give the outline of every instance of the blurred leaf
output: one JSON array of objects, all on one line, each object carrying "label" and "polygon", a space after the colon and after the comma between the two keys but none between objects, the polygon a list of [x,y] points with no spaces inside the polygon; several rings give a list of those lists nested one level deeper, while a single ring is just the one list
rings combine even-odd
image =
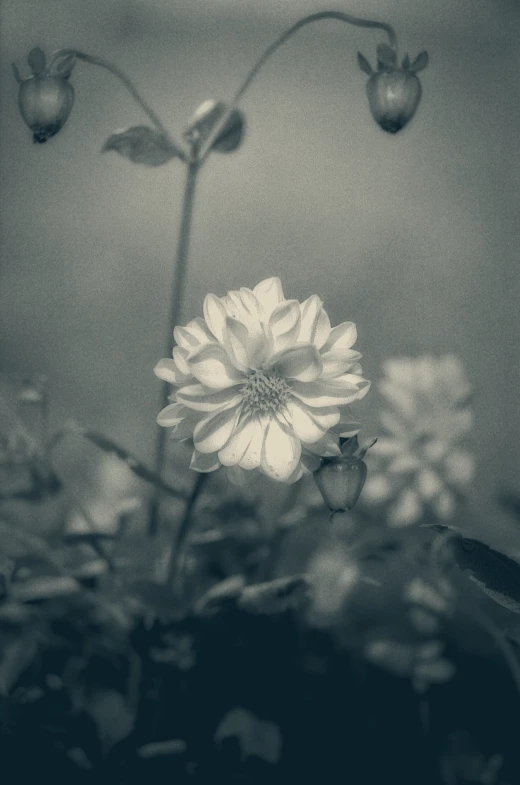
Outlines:
[{"label": "blurred leaf", "polygon": [[34,578],[20,583],[14,582],[12,586],[11,593],[13,600],[20,602],[26,602],[37,601],[59,597],[66,596],[77,593],[81,588],[76,579],[72,577],[58,576],[48,576],[50,577]]},{"label": "blurred leaf", "polygon": [[246,587],[238,600],[238,606],[245,611],[262,614],[276,614],[285,612],[291,609],[297,609],[307,605],[310,598],[310,583],[305,575],[280,578],[267,582]]},{"label": "blurred leaf", "polygon": [[38,650],[38,645],[34,638],[26,635],[12,642],[3,648],[2,655],[0,662],[0,694],[7,695],[16,684],[21,675],[31,663]]},{"label": "blurred leaf", "polygon": [[85,711],[95,722],[97,726],[99,737],[106,751],[129,735],[134,727],[135,717],[126,700],[120,693],[112,689],[94,691],[85,704]]},{"label": "blurred leaf", "polygon": [[35,46],[30,52],[28,56],[27,61],[34,75],[39,75],[44,71],[46,63],[46,58],[44,53],[41,48]]},{"label": "blurred leaf", "polygon": [[171,739],[171,740],[149,743],[144,745],[137,750],[137,754],[139,757],[147,759],[157,757],[182,754],[187,748],[186,742],[180,739]]},{"label": "blurred leaf", "polygon": [[105,452],[112,453],[125,462],[134,474],[149,483],[162,490],[169,495],[178,498],[186,498],[186,494],[163,481],[156,473],[149,469],[134,456],[116,443],[104,436],[89,430],[79,429],[75,429],[76,432],[82,435]]},{"label": "blurred leaf", "polygon": [[12,68],[14,75],[15,78],[18,83],[20,83],[23,81],[20,74],[19,70],[15,63],[12,63]]},{"label": "blurred leaf", "polygon": [[224,741],[229,738],[237,738],[240,746],[242,760],[254,755],[270,764],[275,765],[279,761],[281,754],[282,740],[279,728],[275,723],[260,720],[251,712],[242,708],[235,708],[226,714],[219,724],[214,737],[216,746],[221,747]]},{"label": "blurred leaf", "polygon": [[410,71],[415,73],[426,68],[429,62],[429,57],[427,51],[423,51],[415,58],[410,67]]},{"label": "blurred leaf", "polygon": [[373,75],[373,69],[367,59],[363,54],[358,51],[357,56],[359,68],[369,76]]},{"label": "blurred leaf", "polygon": [[114,150],[134,163],[150,166],[159,166],[168,162],[173,158],[179,156],[179,151],[171,141],[158,131],[147,126],[135,126],[113,134],[109,137],[102,148],[102,152]]},{"label": "blurred leaf", "polygon": [[156,615],[163,617],[179,617],[183,615],[183,611],[182,607],[179,603],[178,595],[168,587],[150,580],[140,580],[132,583],[127,587],[128,592],[140,601],[145,607]]},{"label": "blurred leaf", "polygon": [[502,606],[516,613],[520,613],[520,564],[502,553],[492,549],[479,541],[459,536],[454,538],[455,544],[454,556],[458,565],[485,593]]},{"label": "blurred leaf", "polygon": [[202,596],[197,602],[194,609],[196,613],[204,615],[210,613],[214,613],[238,599],[242,593],[246,581],[242,575],[235,575],[218,583]]}]

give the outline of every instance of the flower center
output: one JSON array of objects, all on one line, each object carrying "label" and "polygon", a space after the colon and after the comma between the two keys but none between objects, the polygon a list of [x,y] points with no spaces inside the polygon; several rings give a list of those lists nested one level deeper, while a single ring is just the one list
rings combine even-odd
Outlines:
[{"label": "flower center", "polygon": [[248,375],[248,379],[242,391],[244,406],[244,412],[252,415],[273,414],[281,409],[289,395],[290,389],[286,380],[274,372],[259,370],[254,370]]}]

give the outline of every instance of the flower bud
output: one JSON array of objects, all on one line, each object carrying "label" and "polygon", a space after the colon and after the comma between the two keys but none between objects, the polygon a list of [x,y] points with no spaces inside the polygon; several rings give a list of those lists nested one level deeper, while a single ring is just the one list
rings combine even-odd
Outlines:
[{"label": "flower bud", "polygon": [[331,511],[336,512],[350,510],[354,507],[362,491],[367,475],[367,467],[363,460],[357,457],[351,455],[347,456],[324,458],[321,465],[314,473],[316,484],[325,502]]},{"label": "flower bud", "polygon": [[401,66],[397,66],[397,54],[393,48],[382,43],[377,50],[378,71],[374,71],[364,56],[358,53],[358,61],[361,69],[370,76],[366,86],[370,109],[373,117],[383,130],[394,134],[403,128],[413,117],[421,100],[422,88],[416,73],[426,67],[428,60],[427,52],[421,52],[411,64],[407,54],[403,59]]},{"label": "flower bud", "polygon": [[30,54],[28,60],[33,71],[32,75],[25,79],[20,78],[18,71],[14,66],[15,76],[20,84],[18,99],[18,104],[23,120],[33,133],[33,140],[37,143],[42,143],[57,133],[64,125],[72,109],[74,101],[74,90],[68,81],[74,62],[71,56],[61,60],[52,71],[45,67],[45,56],[41,50],[35,48]]}]

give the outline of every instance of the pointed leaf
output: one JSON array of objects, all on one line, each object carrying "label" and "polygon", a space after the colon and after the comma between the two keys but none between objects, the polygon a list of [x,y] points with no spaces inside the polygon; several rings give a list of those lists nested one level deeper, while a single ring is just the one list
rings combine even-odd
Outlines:
[{"label": "pointed leaf", "polygon": [[362,53],[358,51],[357,56],[359,68],[368,75],[372,75],[374,71],[372,67],[366,57]]},{"label": "pointed leaf", "polygon": [[46,58],[44,53],[41,48],[35,46],[30,52],[27,59],[29,65],[33,73],[36,75],[40,74],[44,71],[46,63]]},{"label": "pointed leaf", "polygon": [[467,573],[471,580],[477,584],[484,592],[499,604],[506,608],[520,614],[520,564],[507,556],[474,539],[459,537],[455,541],[455,556],[458,566]]},{"label": "pointed leaf", "polygon": [[102,152],[114,150],[134,163],[149,166],[159,166],[165,164],[173,158],[179,156],[179,152],[173,143],[157,130],[146,126],[135,126],[116,133],[109,137],[102,148]]},{"label": "pointed leaf", "polygon": [[[193,115],[192,120],[184,134],[186,139],[197,142],[199,146],[203,145],[213,132],[216,126],[220,122],[228,108],[223,102],[218,102],[213,99],[208,99],[199,106]],[[218,134],[212,145],[212,149],[222,153],[232,152],[238,148],[242,141],[245,128],[245,119],[242,113],[237,109],[233,109],[230,114],[223,128]]]},{"label": "pointed leaf", "polygon": [[378,64],[384,67],[388,67],[392,68],[396,66],[397,60],[397,54],[395,50],[389,45],[385,43],[382,43],[377,46],[377,56]]},{"label": "pointed leaf", "polygon": [[20,83],[23,81],[18,68],[15,63],[12,63],[12,68],[14,75],[15,78],[18,83]]},{"label": "pointed leaf", "polygon": [[423,51],[417,56],[410,66],[410,70],[413,72],[417,72],[426,68],[429,62],[429,57],[427,51]]},{"label": "pointed leaf", "polygon": [[285,577],[246,587],[243,591],[238,601],[238,606],[248,612],[271,615],[302,607],[309,601],[309,595],[310,585],[308,579],[302,575],[297,576]]},{"label": "pointed leaf", "polygon": [[65,78],[69,77],[76,63],[76,54],[70,54],[59,61],[56,67],[56,73],[60,76]]}]

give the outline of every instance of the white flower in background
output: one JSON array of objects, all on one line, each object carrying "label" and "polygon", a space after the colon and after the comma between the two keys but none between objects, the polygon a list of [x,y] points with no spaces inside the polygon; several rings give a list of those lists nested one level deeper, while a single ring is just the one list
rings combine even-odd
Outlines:
[{"label": "white flower in background", "polygon": [[349,416],[348,405],[365,395],[371,384],[361,376],[360,353],[352,348],[356,340],[356,326],[349,321],[332,328],[319,296],[313,295],[303,302],[285,299],[279,277],[265,279],[253,289],[242,288],[221,298],[209,293],[204,300],[204,318],[196,318],[183,327],[175,327],[173,359],[162,359],[154,369],[157,376],[173,385],[172,403],[159,413],[157,420],[160,425],[173,428],[172,437],[179,440],[192,439],[194,444],[191,468],[201,472],[211,472],[222,466],[231,467],[235,476],[244,470],[258,470],[275,480],[290,483],[318,467],[321,456],[340,455],[339,438],[355,435],[361,426]]},{"label": "white flower in background", "polygon": [[395,358],[384,363],[385,378],[378,384],[379,391],[386,401],[388,407],[380,413],[380,423],[387,433],[379,438],[367,457],[369,472],[363,495],[364,501],[389,504],[389,521],[391,525],[405,525],[418,521],[427,508],[444,521],[454,514],[457,496],[471,481],[474,471],[474,459],[470,452],[459,445],[472,426],[472,412],[469,406],[470,388],[460,361],[452,354],[439,357]]}]

